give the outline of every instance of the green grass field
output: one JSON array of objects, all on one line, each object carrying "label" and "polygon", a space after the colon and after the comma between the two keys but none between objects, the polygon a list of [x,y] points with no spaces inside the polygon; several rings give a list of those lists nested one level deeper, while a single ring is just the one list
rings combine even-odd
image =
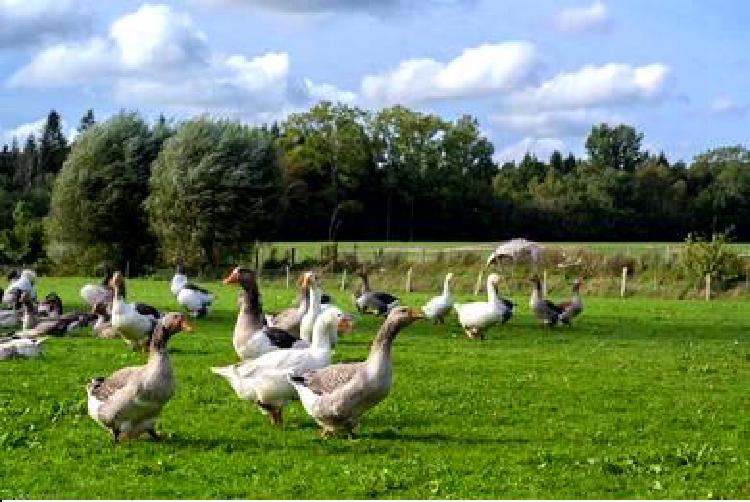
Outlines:
[{"label": "green grass field", "polygon": [[[545,330],[529,314],[526,297],[516,297],[520,308],[509,325],[493,330],[485,343],[464,338],[453,317],[443,328],[424,323],[408,327],[397,339],[394,351],[395,384],[390,396],[363,419],[357,440],[319,438],[315,424],[295,402],[287,410],[284,428],[273,428],[254,406],[237,399],[226,382],[209,372],[209,367],[235,361],[231,340],[237,290],[211,283],[219,298],[210,318],[198,321],[195,333],[176,336],[170,345],[179,388],[157,425],[165,440],[157,444],[145,438],[113,445],[107,433],[87,417],[84,384],[91,378],[143,361],[119,340],[95,340],[86,329],[76,337],[48,340],[43,359],[0,362],[0,498],[746,498],[750,497],[749,347],[747,336],[747,304],[740,301],[707,302],[603,299],[587,299],[585,315],[571,329]],[[335,361],[363,359],[380,319],[362,317],[353,336],[342,339],[336,350]],[[128,297],[169,309],[177,308],[165,282],[131,280]],[[55,288],[72,308],[84,279],[41,279],[40,294]],[[270,310],[290,304],[292,290],[263,287],[265,307]],[[341,306],[351,309],[351,298],[331,287]],[[403,296],[402,303],[417,305],[430,294]]]}]

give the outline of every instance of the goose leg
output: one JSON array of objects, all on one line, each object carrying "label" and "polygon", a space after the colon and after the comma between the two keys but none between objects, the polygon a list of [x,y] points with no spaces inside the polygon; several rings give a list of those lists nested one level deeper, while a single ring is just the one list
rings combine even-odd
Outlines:
[{"label": "goose leg", "polygon": [[113,443],[118,443],[120,439],[120,433],[119,429],[115,428],[114,427],[111,431],[113,439]]}]

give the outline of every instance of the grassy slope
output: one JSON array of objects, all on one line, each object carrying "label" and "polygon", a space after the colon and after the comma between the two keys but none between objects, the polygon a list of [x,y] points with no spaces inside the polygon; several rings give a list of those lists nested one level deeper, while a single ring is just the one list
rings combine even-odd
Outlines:
[{"label": "grassy slope", "polygon": [[[573,329],[551,332],[540,328],[529,314],[525,298],[517,298],[521,310],[508,327],[496,329],[484,344],[463,338],[453,318],[446,328],[423,324],[410,327],[397,340],[394,357],[396,383],[390,397],[363,419],[359,441],[319,439],[314,424],[297,403],[290,405],[284,429],[273,429],[254,407],[237,399],[225,382],[209,372],[207,367],[234,361],[230,340],[236,291],[211,284],[220,297],[212,317],[201,321],[195,335],[178,335],[172,342],[173,360],[179,380],[178,394],[164,411],[159,427],[166,440],[157,444],[145,439],[113,446],[107,434],[86,416],[84,385],[88,379],[140,361],[139,356],[127,352],[119,340],[96,340],[88,336],[50,340],[42,360],[3,362],[0,371],[0,498],[508,498],[661,498],[750,497],[750,426],[747,388],[750,352],[745,334],[745,303],[589,299],[585,315]],[[352,335],[337,347],[336,361],[363,358],[378,321],[366,316]],[[130,281],[129,296],[167,308],[175,308],[166,283]],[[264,301],[269,309],[288,304],[292,295],[285,290],[265,288]],[[54,279],[54,287],[66,300],[75,298],[82,279]],[[52,280],[40,284],[42,293],[52,288]],[[407,299],[415,304],[426,296],[414,294]],[[336,291],[341,304],[351,305],[341,292]]]}]

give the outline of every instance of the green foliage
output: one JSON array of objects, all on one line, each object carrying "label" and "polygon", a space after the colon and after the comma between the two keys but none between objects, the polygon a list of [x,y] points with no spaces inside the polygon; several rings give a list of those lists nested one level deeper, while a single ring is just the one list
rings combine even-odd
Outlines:
[{"label": "green foliage", "polygon": [[179,258],[191,265],[216,265],[226,259],[233,261],[257,239],[266,239],[272,235],[285,207],[282,175],[279,164],[279,151],[274,137],[267,132],[235,123],[199,118],[182,124],[174,136],[167,140],[154,165],[147,204],[150,224],[158,239],[163,256],[168,260]]},{"label": "green foliage", "polygon": [[43,227],[41,219],[33,217],[27,203],[20,201],[16,204],[13,214],[13,228],[0,230],[0,257],[3,261],[17,264],[32,263],[42,256],[43,252],[42,244],[43,234]]},{"label": "green foliage", "polygon": [[687,275],[697,280],[701,279],[710,274],[713,279],[718,279],[722,284],[737,279],[742,272],[742,263],[737,253],[730,246],[730,241],[727,235],[723,233],[714,233],[710,241],[689,234],[686,240],[681,263]]},{"label": "green foliage", "polygon": [[154,257],[146,216],[142,205],[148,194],[148,183],[151,163],[158,153],[164,138],[162,133],[157,134],[136,114],[123,112],[102,123],[90,127],[77,138],[65,163],[54,184],[50,213],[46,227],[50,243],[50,257],[58,263],[72,259],[78,262],[84,258],[90,266],[105,258],[120,267],[128,266],[132,272],[153,262]]}]

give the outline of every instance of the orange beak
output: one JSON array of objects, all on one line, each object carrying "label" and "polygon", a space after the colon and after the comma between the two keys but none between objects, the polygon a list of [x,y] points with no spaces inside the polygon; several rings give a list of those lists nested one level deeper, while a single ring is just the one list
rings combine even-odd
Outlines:
[{"label": "orange beak", "polygon": [[192,332],[194,329],[192,325],[188,323],[187,319],[183,318],[180,324],[181,331],[186,332]]},{"label": "orange beak", "polygon": [[239,268],[236,268],[231,271],[229,275],[223,279],[222,283],[228,285],[232,284],[235,284],[239,282]]},{"label": "orange beak", "polygon": [[337,328],[338,333],[348,333],[354,329],[354,323],[352,318],[346,317],[342,317],[339,321]]}]

